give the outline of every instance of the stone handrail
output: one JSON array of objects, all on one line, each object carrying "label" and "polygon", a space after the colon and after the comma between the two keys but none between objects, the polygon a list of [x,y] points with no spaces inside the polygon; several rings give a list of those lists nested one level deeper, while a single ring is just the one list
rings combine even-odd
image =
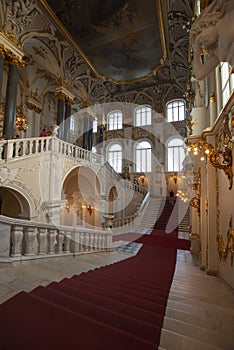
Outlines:
[{"label": "stone handrail", "polygon": [[116,228],[126,226],[133,226],[135,224],[135,220],[137,216],[137,214],[134,215],[121,218],[117,218],[112,220],[112,228]]},{"label": "stone handrail", "polygon": [[72,157],[76,159],[82,159],[94,163],[99,164],[103,164],[103,157],[92,152],[70,143],[61,140],[54,136],[42,137],[5,140],[0,140],[0,161],[7,161],[28,156],[34,156],[40,154],[51,152],[57,152],[64,155]]},{"label": "stone handrail", "polygon": [[52,224],[11,218],[0,215],[0,231],[1,235],[0,254],[0,261],[13,261],[34,259],[51,257],[55,257],[67,255],[73,255],[102,251],[112,251],[112,234],[110,230],[96,230],[84,228],[78,228],[59,225],[55,226]]},{"label": "stone handrail", "polygon": [[129,180],[125,180],[125,188],[127,188],[136,192],[146,195],[148,192],[148,190],[146,188],[136,184],[132,183]]}]

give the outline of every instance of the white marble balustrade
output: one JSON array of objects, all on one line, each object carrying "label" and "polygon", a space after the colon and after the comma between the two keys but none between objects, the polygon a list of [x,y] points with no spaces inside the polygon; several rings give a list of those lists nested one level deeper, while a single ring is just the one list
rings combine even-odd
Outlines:
[{"label": "white marble balustrade", "polygon": [[36,259],[44,257],[55,257],[67,255],[73,255],[101,251],[112,251],[112,234],[110,230],[92,230],[84,228],[79,228],[64,226],[55,226],[51,224],[11,218],[0,215],[0,234],[1,238],[0,243],[0,262],[10,261],[8,262],[21,260]]},{"label": "white marble balustrade", "polygon": [[112,220],[112,224],[113,226],[111,227],[115,228],[125,226],[133,226],[135,223],[135,219],[137,216],[138,215],[134,215],[130,216],[121,218],[117,218]]},{"label": "white marble balustrade", "polygon": [[73,157],[71,158],[86,160],[86,161],[98,164],[103,164],[103,157],[90,151],[86,150],[75,145],[61,140],[54,136],[48,137],[39,137],[23,139],[1,140],[0,143],[0,161],[7,161],[28,156],[34,156],[40,154],[51,152],[56,152],[66,156]]}]

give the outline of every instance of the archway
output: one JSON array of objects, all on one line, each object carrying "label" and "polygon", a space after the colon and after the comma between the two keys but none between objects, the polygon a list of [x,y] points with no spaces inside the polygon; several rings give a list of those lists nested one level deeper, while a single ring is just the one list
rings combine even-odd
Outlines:
[{"label": "archway", "polygon": [[0,214],[3,215],[14,218],[26,219],[30,219],[30,208],[29,204],[24,196],[20,193],[15,190],[5,187],[0,187]]},{"label": "archway", "polygon": [[114,186],[110,189],[108,198],[109,204],[109,214],[115,214],[116,209],[115,206],[115,200],[116,200],[118,196],[117,191],[115,186]]},{"label": "archway", "polygon": [[96,226],[100,227],[100,209],[98,203],[99,198],[100,200],[100,183],[96,173],[92,169],[87,167],[82,166],[72,170],[68,175],[65,180],[63,186],[63,190],[62,197],[66,199],[66,205],[62,208],[61,217],[61,224],[72,226],[82,226],[91,227]]}]

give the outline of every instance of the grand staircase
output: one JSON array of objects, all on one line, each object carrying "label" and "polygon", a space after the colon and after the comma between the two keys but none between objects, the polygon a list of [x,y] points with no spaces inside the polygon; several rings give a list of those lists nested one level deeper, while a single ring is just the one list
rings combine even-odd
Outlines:
[{"label": "grand staircase", "polygon": [[[14,286],[27,292],[19,295],[20,304],[9,301],[15,313],[9,313],[8,304],[3,304],[0,314],[2,318],[0,336],[0,349],[11,350],[13,342],[18,350],[29,349],[55,349],[54,345],[65,341],[68,348],[74,345],[71,340],[75,332],[84,333],[83,343],[79,343],[80,349],[103,349],[101,342],[103,337],[107,339],[107,349],[146,350],[156,349],[154,341],[156,335],[160,341],[158,350],[233,350],[234,312],[234,292],[217,277],[207,275],[196,266],[196,261],[189,251],[177,250],[177,263],[173,278],[173,270],[159,270],[156,284],[154,280],[157,266],[164,268],[169,261],[174,259],[175,249],[169,248],[170,254],[166,255],[168,249],[165,245],[161,247],[151,246],[149,264],[141,268],[141,261],[135,262],[135,252],[118,248],[110,253],[91,254],[74,258],[41,260],[36,262],[18,263],[11,267],[4,265],[0,271],[0,296],[5,287],[4,297],[0,301],[4,301],[15,294]],[[156,237],[165,228],[174,208],[167,201],[163,212],[160,217],[160,207],[153,198],[147,206],[147,223],[156,214],[159,220],[152,220],[151,227],[156,226]],[[124,260],[130,262],[130,278],[124,268],[119,271],[119,264],[112,263]],[[166,306],[163,304],[168,293],[166,285],[171,278],[172,282]],[[39,319],[44,312],[50,318],[43,326]],[[16,343],[9,335],[14,328],[14,335],[24,341]],[[157,259],[154,268],[150,272],[151,259]],[[100,272],[97,267],[108,266],[107,271]],[[58,332],[63,321],[65,334]],[[92,333],[98,340],[98,345],[92,338]],[[128,248],[137,244],[136,242],[130,242]],[[145,241],[147,247],[147,237],[143,238],[143,249]],[[91,275],[84,273],[94,269]],[[150,277],[150,282],[146,282],[146,275]],[[32,343],[39,337],[40,343]],[[32,319],[31,324],[28,320],[29,315]],[[29,310],[24,314],[26,306]],[[95,335],[91,332],[95,329]],[[62,283],[57,283],[62,279]]]}]

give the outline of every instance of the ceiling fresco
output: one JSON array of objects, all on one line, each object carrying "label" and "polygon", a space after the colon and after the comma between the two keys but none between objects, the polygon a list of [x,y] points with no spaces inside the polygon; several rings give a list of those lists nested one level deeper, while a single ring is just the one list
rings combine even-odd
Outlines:
[{"label": "ceiling fresco", "polygon": [[162,11],[161,0],[135,1],[137,0],[66,0],[48,0],[42,2],[53,17],[61,24],[61,28],[80,51],[83,56],[97,75],[111,81],[126,83],[144,79],[156,73],[157,69],[162,66],[166,58],[166,52],[164,38],[164,32],[162,22]]}]

